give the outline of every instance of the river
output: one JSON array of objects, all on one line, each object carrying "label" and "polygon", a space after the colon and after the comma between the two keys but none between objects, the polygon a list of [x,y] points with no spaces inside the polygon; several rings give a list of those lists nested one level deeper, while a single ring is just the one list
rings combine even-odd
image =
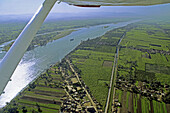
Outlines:
[{"label": "river", "polygon": [[[115,24],[108,24],[93,26],[86,28],[81,28],[76,31],[73,32],[69,35],[62,38],[49,43],[45,46],[40,46],[31,51],[27,51],[19,64],[11,78],[12,82],[11,80],[7,85],[5,89],[5,93],[0,96],[0,108],[4,107],[6,103],[6,102],[10,102],[18,93],[32,81],[48,68],[49,68],[50,65],[54,64],[59,61],[63,58],[77,46],[82,42],[80,41],[84,41],[88,39],[93,39],[103,35],[108,31],[112,30],[113,29],[125,26],[136,21],[130,21],[128,22],[123,22]],[[5,52],[0,51],[0,59],[2,59],[5,54]],[[75,39],[71,42],[70,39]],[[105,27],[103,26],[108,26],[110,27]],[[3,46],[4,45],[0,45],[0,47]]]}]

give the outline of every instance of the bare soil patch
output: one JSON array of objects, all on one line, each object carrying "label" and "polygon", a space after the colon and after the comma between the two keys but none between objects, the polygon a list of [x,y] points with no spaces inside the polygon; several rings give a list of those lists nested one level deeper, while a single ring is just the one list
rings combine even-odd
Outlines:
[{"label": "bare soil patch", "polygon": [[133,96],[131,92],[129,96],[128,107],[128,111],[132,113],[134,113],[133,110],[133,106],[132,108],[133,104]]},{"label": "bare soil patch", "polygon": [[42,93],[49,94],[60,95],[64,95],[64,93],[63,92],[59,92],[49,91],[39,90],[35,89],[37,90],[32,90],[36,93]]},{"label": "bare soil patch", "polygon": [[103,63],[103,67],[112,67],[113,61],[104,61]]},{"label": "bare soil patch", "polygon": [[127,101],[126,96],[127,92],[125,91],[123,91],[121,102],[122,106],[120,110],[121,113],[128,113],[128,109],[126,107],[126,99]]},{"label": "bare soil patch", "polygon": [[[47,104],[54,104],[54,101],[53,100],[43,99],[32,97],[27,96],[24,96],[20,98],[25,100],[37,102]],[[62,103],[59,101],[55,101],[57,105],[60,105]]]},{"label": "bare soil patch", "polygon": [[138,101],[137,102],[137,109],[138,113],[142,113],[141,102],[141,96],[140,96]]},{"label": "bare soil patch", "polygon": [[151,109],[150,113],[154,113],[153,104],[152,100],[151,102],[150,100],[150,105]]},{"label": "bare soil patch", "polygon": [[41,85],[37,85],[38,87],[42,87],[54,89],[59,90],[64,90],[61,88],[54,88],[49,86]]},{"label": "bare soil patch", "polygon": [[[26,103],[20,102],[18,103],[21,105],[29,106],[34,107],[38,107],[34,104]],[[42,108],[52,109],[54,110],[58,110],[60,109],[54,108],[53,108],[45,106],[39,106]]]},{"label": "bare soil patch", "polygon": [[58,81],[62,81],[61,77],[57,77],[53,78],[53,80]]},{"label": "bare soil patch", "polygon": [[170,104],[166,104],[167,113],[170,113]]},{"label": "bare soil patch", "polygon": [[60,98],[62,97],[60,94],[58,95],[46,93],[39,92],[34,92],[36,93],[34,94],[47,96]]}]

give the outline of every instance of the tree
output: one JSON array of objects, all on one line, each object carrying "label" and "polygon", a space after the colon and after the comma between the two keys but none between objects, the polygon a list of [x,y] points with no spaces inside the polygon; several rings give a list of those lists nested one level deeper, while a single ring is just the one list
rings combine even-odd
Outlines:
[{"label": "tree", "polygon": [[12,106],[9,105],[6,109],[4,109],[3,113],[19,113],[18,108],[15,106],[16,107]]},{"label": "tree", "polygon": [[35,82],[31,83],[33,84],[29,84],[29,87],[32,89],[34,89],[36,86]]},{"label": "tree", "polygon": [[42,112],[42,111],[39,106],[38,111],[38,112]]},{"label": "tree", "polygon": [[22,107],[22,111],[23,113],[27,113],[27,111],[26,107]]}]

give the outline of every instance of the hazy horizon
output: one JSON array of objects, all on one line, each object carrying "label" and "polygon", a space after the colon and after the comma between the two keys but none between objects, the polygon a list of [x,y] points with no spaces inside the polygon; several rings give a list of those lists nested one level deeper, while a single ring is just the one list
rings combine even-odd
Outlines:
[{"label": "hazy horizon", "polygon": [[[53,8],[51,12],[52,13],[70,13],[74,14],[78,13],[99,12],[105,12],[122,13],[139,13],[143,14],[148,13],[156,13],[154,14],[163,13],[168,13],[168,12],[170,9],[170,4],[153,5],[151,6],[103,6],[99,8],[86,8],[78,7],[66,4],[67,3],[61,2],[60,4],[56,3]],[[24,14],[29,15],[33,15],[39,7],[43,2],[45,0],[28,0],[30,1],[22,0],[3,0],[5,1],[0,0],[0,15],[22,15]]]}]

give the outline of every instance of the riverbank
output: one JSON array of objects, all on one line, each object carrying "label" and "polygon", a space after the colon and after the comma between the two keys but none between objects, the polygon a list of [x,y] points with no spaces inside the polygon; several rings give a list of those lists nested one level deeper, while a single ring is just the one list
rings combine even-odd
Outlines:
[{"label": "riverbank", "polygon": [[[117,65],[114,80],[114,96],[112,92],[109,105],[109,111],[128,112],[141,112],[143,109],[145,113],[150,111],[154,113],[159,112],[168,112],[170,104],[169,103],[169,79],[169,64],[169,45],[168,47],[169,39],[169,33],[166,28],[166,32],[161,32],[168,26],[168,21],[161,22],[157,25],[154,24],[160,21],[144,21],[136,23],[114,30],[109,31],[104,35],[95,39],[86,41],[81,43],[73,52],[68,55],[69,58],[77,72],[88,87],[92,95],[101,106],[104,110],[106,103],[107,93],[110,87],[109,85],[111,72],[117,45],[120,44],[119,48],[120,48]],[[118,40],[121,40],[122,42],[118,44]],[[149,62],[152,67],[148,67]],[[120,38],[124,35],[124,39]],[[143,67],[147,66],[147,69]],[[152,36],[154,37],[147,39]],[[160,31],[158,34],[157,31]],[[161,38],[159,37],[161,34]],[[157,68],[160,66],[161,68]]]},{"label": "riverbank", "polygon": [[[75,48],[84,40],[91,39],[102,36],[102,35],[106,33],[106,32],[119,27],[125,26],[128,24],[134,22],[132,21],[128,22],[126,22],[115,24],[111,24],[101,25],[85,28],[83,28],[77,31],[72,32],[71,34],[67,36],[52,42],[48,43],[46,46],[38,47],[33,50],[26,52],[23,58],[17,68],[12,77],[12,81],[10,81],[5,89],[5,92],[7,92],[0,97],[0,101],[1,105],[3,105],[7,102],[8,102],[13,98],[27,85],[38,76],[52,64],[54,64],[59,61],[70,52]],[[73,39],[75,40],[70,42],[70,39]],[[110,26],[106,28],[103,27],[106,26]],[[22,77],[21,75],[22,73]]]},{"label": "riverbank", "polygon": [[[33,107],[36,111],[41,110],[47,111],[47,106],[42,105],[43,101],[42,100],[48,98],[48,102],[51,102],[51,97],[45,97],[48,95],[43,93],[43,95],[47,95],[39,98],[39,92],[35,94],[36,90],[43,92],[40,90],[54,91],[53,87],[54,88],[60,88],[55,86],[55,78],[57,77],[57,80],[64,81],[62,87],[64,89],[65,93],[61,99],[61,105],[60,110],[66,111],[69,110],[81,110],[85,108],[87,110],[88,106],[101,113],[104,110],[108,93],[110,80],[112,72],[112,68],[114,59],[114,55],[116,54],[116,50],[117,44],[120,44],[120,55],[118,58],[119,60],[117,69],[117,76],[113,77],[116,83],[114,87],[115,92],[114,96],[111,92],[111,100],[113,100],[113,105],[111,101],[109,103],[109,111],[112,110],[127,111],[127,108],[133,112],[137,110],[140,111],[142,107],[150,106],[152,110],[154,109],[156,113],[156,109],[158,106],[162,110],[167,111],[169,105],[166,101],[162,95],[162,100],[154,87],[158,82],[149,83],[142,81],[138,78],[138,73],[136,73],[136,79],[132,77],[134,74],[127,76],[127,74],[122,74],[124,71],[126,69],[121,67],[123,60],[125,56],[121,54],[123,49],[130,49],[122,46],[131,35],[127,35],[139,26],[141,27],[140,23],[137,24],[132,24],[125,27],[120,28],[112,30],[101,36],[97,38],[85,41],[81,41],[81,43],[61,61],[62,62],[53,66],[44,73],[33,83],[24,91],[18,99],[14,105],[19,105],[23,102],[27,106],[31,103]],[[161,95],[165,94],[166,96],[168,93],[168,86],[164,85],[167,87],[160,85],[159,89],[163,88]],[[149,97],[149,93],[153,93],[153,98]],[[18,110],[23,110],[23,104]],[[28,111],[34,110],[27,107],[25,109],[30,110]],[[127,58],[132,56],[131,55],[126,55],[126,59]],[[28,91],[29,88],[33,88],[33,90]],[[148,93],[144,92],[145,88],[148,92]],[[125,39],[121,39],[123,35]],[[117,42],[121,40],[121,44]],[[134,101],[136,103],[129,104]],[[61,91],[55,90],[56,92],[60,92]],[[125,52],[124,54],[127,54],[129,52]],[[129,76],[132,79],[128,79]],[[162,81],[161,84],[165,84]],[[70,109],[74,107],[76,109]],[[53,112],[52,110],[47,112]],[[139,74],[143,76],[142,73]],[[60,74],[60,79],[58,76]],[[151,89],[146,89],[149,87]],[[157,99],[154,97],[159,97]],[[27,102],[31,100],[32,102]],[[52,104],[48,106],[53,106]],[[145,84],[148,84],[146,88],[146,85]],[[30,99],[34,98],[34,100]],[[123,100],[127,100],[126,102]],[[131,68],[126,68],[127,69]]]},{"label": "riverbank", "polygon": [[[61,38],[66,36],[70,34],[75,31],[77,30],[64,30],[66,31],[61,31],[49,33],[40,34],[36,35],[36,36],[31,43],[27,50],[28,51],[35,49],[35,48],[40,46],[44,46],[48,43]],[[6,51],[7,52],[10,48],[14,42],[9,43],[8,45],[4,46],[2,51]]]},{"label": "riverbank", "polygon": [[[104,24],[117,23],[128,21],[135,19],[135,17],[131,18],[133,17],[123,18],[123,19],[119,17],[112,18],[112,17],[99,18],[95,17],[91,18],[93,17],[84,18],[78,17],[76,18],[72,18],[68,20],[66,18],[62,20],[48,20],[45,22],[37,33],[38,35],[40,34],[44,34],[48,33],[53,34],[58,32],[55,31],[64,31],[76,29],[80,28],[85,27],[95,26]],[[2,43],[10,41],[12,40],[15,40],[18,36],[26,24],[26,21],[20,20],[14,21],[10,20],[12,21],[4,22],[6,23],[0,22],[0,44],[4,44]]]},{"label": "riverbank", "polygon": [[[73,110],[68,107],[73,105],[75,106],[73,111],[79,110],[80,112],[84,109],[88,110],[88,107],[93,106],[94,111],[102,112],[102,108],[103,104],[99,103],[94,95],[92,95],[91,91],[84,81],[80,75],[81,71],[77,70],[78,68],[73,65],[72,58],[70,55],[74,54],[75,51],[83,46],[83,44],[92,42],[101,39],[101,37],[99,37],[96,39],[90,40],[83,42],[74,50],[65,57],[60,63],[53,66],[52,65],[50,69],[47,69],[45,73],[41,74],[34,82],[28,85],[28,88],[25,89],[14,99],[12,101],[8,106],[4,108],[7,111],[11,110],[11,107],[14,107],[14,109],[19,111],[26,110],[30,112],[33,110],[38,111],[42,110],[43,111],[47,112],[52,112],[52,109],[56,112],[60,110],[60,109],[54,109],[53,107],[59,106],[59,104],[56,105],[56,104],[52,103],[52,99],[56,103],[56,102],[61,104],[61,111],[62,110],[66,112],[68,112],[68,110]],[[107,53],[98,51],[99,53],[96,50],[96,54],[103,54],[104,55],[102,61],[107,59],[108,60],[109,58],[111,63],[112,61],[112,53],[114,56],[114,50],[111,50],[111,51]],[[49,93],[55,91],[56,91],[57,94],[58,90],[55,89],[57,88],[61,88],[65,91],[66,95],[62,93],[62,97],[61,97],[57,99],[59,101],[56,101],[56,97],[60,97],[56,94],[54,98],[53,95]],[[110,40],[109,38],[109,42],[114,42],[116,46],[118,39]],[[107,62],[104,62],[106,63],[102,65],[108,70],[110,66],[107,66]],[[104,40],[107,40],[103,37],[101,42],[105,43]],[[64,81],[58,85],[56,83],[60,82],[58,81]],[[48,104],[43,101],[44,99],[46,102],[50,102]],[[101,43],[99,47],[102,47]],[[96,58],[99,55],[95,55]],[[31,106],[33,108],[31,108],[27,106]],[[41,91],[41,95],[40,97],[40,93]],[[110,48],[109,46],[106,47]]]},{"label": "riverbank", "polygon": [[[115,19],[113,20],[109,18],[105,18],[105,20],[90,19],[88,20],[84,19],[80,21],[83,21],[80,23],[78,19],[76,23],[75,20],[72,20],[69,22],[67,20],[64,24],[63,21],[61,21],[61,23],[60,24],[57,22],[59,25],[57,25],[56,26],[56,22],[49,22],[44,24],[41,29],[40,29],[35,37],[28,48],[27,51],[32,50],[37,47],[40,46],[44,46],[48,43],[61,38],[66,36],[72,33],[73,31],[78,30],[84,27],[91,27],[101,25],[105,25],[114,23],[115,24],[122,22],[124,22],[128,21],[133,20],[133,18],[121,19]],[[8,51],[10,47],[11,47],[14,42],[14,40],[12,41],[8,41],[12,43],[10,43],[4,46],[2,50],[3,51]],[[15,31],[13,35],[10,37],[16,37],[18,32],[20,31]],[[20,26],[19,27],[24,24],[19,23]],[[104,28],[107,28],[109,26],[104,26]],[[5,31],[8,32],[14,32],[12,31]],[[68,24],[69,25],[65,25],[67,22]],[[19,29],[18,26],[15,28]],[[50,25],[52,27],[49,27],[49,23]],[[60,25],[62,23],[64,25]],[[60,28],[57,27],[60,26]],[[15,29],[14,27],[13,29]],[[3,35],[5,35],[4,33]]]},{"label": "riverbank", "polygon": [[58,112],[60,111],[61,99],[65,94],[63,87],[64,87],[63,84],[64,82],[58,69],[58,64],[52,66],[50,67],[52,68],[48,69],[32,82],[24,89],[18,94],[18,96],[13,99],[10,103],[11,104],[7,104],[7,107],[3,108],[4,112],[14,112],[18,111],[21,112],[25,111],[30,112],[39,112],[41,111],[50,113],[51,112]]}]

